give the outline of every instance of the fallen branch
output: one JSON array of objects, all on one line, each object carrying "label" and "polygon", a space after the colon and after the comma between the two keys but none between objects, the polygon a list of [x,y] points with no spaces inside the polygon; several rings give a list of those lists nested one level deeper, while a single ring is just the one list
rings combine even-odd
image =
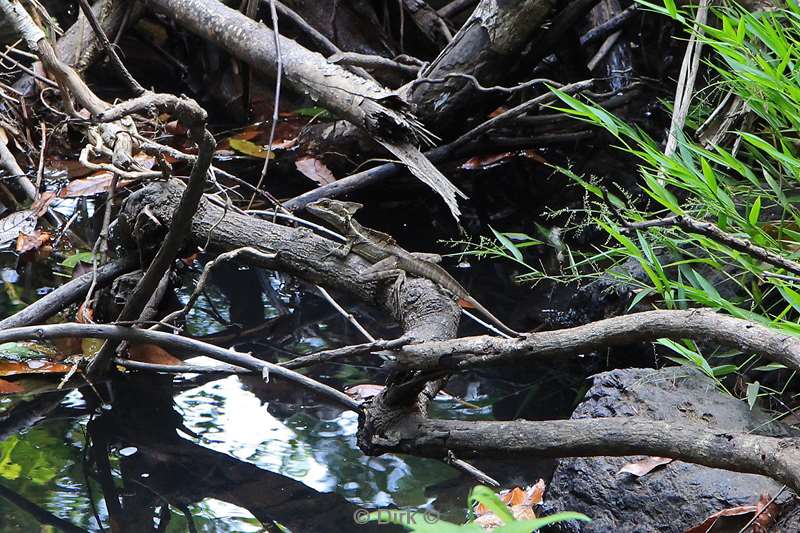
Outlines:
[{"label": "fallen branch", "polygon": [[735,250],[746,254],[772,265],[786,270],[800,276],[800,263],[794,261],[760,246],[753,244],[750,240],[741,238],[724,231],[713,223],[696,219],[686,215],[677,215],[665,218],[638,222],[623,222],[624,227],[629,230],[644,229],[655,227],[678,227],[688,232],[700,234]]},{"label": "fallen branch", "polygon": [[[402,165],[394,163],[386,163],[335,181],[302,194],[284,203],[284,207],[291,210],[298,210],[313,202],[322,198],[337,197],[376,183],[395,175],[403,169]],[[460,154],[460,150],[470,142],[478,138],[491,130],[511,122],[518,117],[543,105],[554,98],[553,94],[547,93],[527,101],[483,122],[449,143],[438,147],[425,153],[426,157],[432,162],[437,163],[456,156]],[[563,86],[560,90],[568,94],[573,94],[592,86],[594,80],[584,80]]]},{"label": "fallen branch", "polygon": [[463,370],[469,368],[511,363],[519,359],[561,357],[584,353],[612,346],[621,346],[667,338],[675,340],[692,339],[735,347],[742,351],[755,353],[794,369],[800,369],[800,337],[744,320],[724,315],[706,309],[650,311],[615,317],[568,329],[532,333],[521,339],[504,339],[490,336],[470,337],[408,345],[398,352],[398,364],[403,367],[419,370]]},{"label": "fallen branch", "polygon": [[27,340],[36,340],[41,341],[69,337],[87,337],[134,343],[153,344],[173,352],[197,355],[203,355],[236,366],[258,372],[266,378],[273,376],[296,383],[323,396],[351,410],[360,411],[360,405],[344,393],[284,367],[258,359],[249,355],[169,333],[114,325],[63,323],[62,324],[31,326],[0,331],[0,343]]},{"label": "fallen branch", "polygon": [[[0,0],[0,10],[13,25],[18,34],[24,39],[29,49],[37,55],[45,69],[55,77],[63,92],[64,103],[69,108],[73,107],[69,98],[70,94],[95,117],[110,106],[94,94],[70,65],[60,59],[42,31],[19,3],[13,0]],[[103,125],[100,129],[101,136],[105,144],[113,149],[113,161],[116,166],[125,168],[132,164],[133,141],[131,133],[136,130],[131,119],[117,124],[111,123]]]},{"label": "fallen branch", "polygon": [[138,263],[134,257],[127,257],[102,266],[95,271],[86,273],[62,285],[45,296],[16,313],[0,321],[0,330],[42,323],[68,306],[81,301],[88,292],[96,273],[96,286],[105,286],[121,275],[135,269]]},{"label": "fallen branch", "polygon": [[696,424],[687,425],[626,417],[549,421],[531,421],[517,420],[505,422],[485,421],[435,420],[412,415],[392,418],[390,425],[372,415],[369,408],[365,424],[359,432],[359,445],[367,454],[394,453],[409,453],[431,457],[442,457],[450,451],[462,457],[556,457],[645,455],[667,457],[710,467],[769,476],[787,485],[796,491],[800,490],[800,441],[796,438],[778,438],[746,433],[733,433]]},{"label": "fallen branch", "polygon": [[[189,138],[198,145],[198,155],[192,167],[188,185],[184,190],[169,227],[167,234],[144,275],[134,289],[117,319],[124,322],[137,319],[161,280],[175,258],[189,231],[192,218],[202,197],[208,172],[216,144],[212,135],[205,127],[207,114],[194,100],[182,98],[167,94],[146,93],[142,96],[125,102],[97,115],[98,120],[109,122],[136,113],[147,111],[153,113],[171,111],[181,123],[187,125]],[[88,366],[88,374],[92,379],[106,374],[118,344],[106,342]]]},{"label": "fallen branch", "polygon": [[308,95],[320,105],[362,129],[403,162],[412,174],[425,183],[441,196],[456,219],[460,213],[456,197],[466,197],[418,150],[417,145],[431,143],[432,137],[409,111],[409,106],[394,92],[388,90],[371,80],[362,78],[339,66],[328,62],[321,54],[310,51],[292,40],[275,34],[272,30],[215,0],[183,0],[179,2],[168,0],[151,0],[149,4],[159,11],[168,15],[194,33],[216,44],[255,69],[275,77],[278,49],[275,45],[276,39],[279,43],[284,80],[297,93]]}]

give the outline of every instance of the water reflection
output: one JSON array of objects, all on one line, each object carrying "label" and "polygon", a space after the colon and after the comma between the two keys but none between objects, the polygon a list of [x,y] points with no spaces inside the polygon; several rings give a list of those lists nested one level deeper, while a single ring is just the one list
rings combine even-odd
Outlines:
[{"label": "water reflection", "polygon": [[[0,443],[0,497],[1,531],[29,531],[41,528],[40,523],[52,523],[57,529],[100,531],[101,527],[117,531],[262,531],[264,526],[279,524],[293,531],[355,531],[352,516],[357,506],[431,506],[434,500],[425,493],[429,485],[453,477],[453,471],[437,461],[394,457],[366,458],[355,446],[356,417],[327,405],[311,402],[293,405],[280,400],[288,384],[240,381],[235,377],[174,380],[163,376],[126,376],[100,391],[114,401],[112,409],[100,409],[100,415],[85,414],[98,404],[95,392],[88,388],[65,395],[41,396],[27,402],[7,402],[3,428],[11,424],[13,433]],[[362,526],[359,531],[391,529]]]}]

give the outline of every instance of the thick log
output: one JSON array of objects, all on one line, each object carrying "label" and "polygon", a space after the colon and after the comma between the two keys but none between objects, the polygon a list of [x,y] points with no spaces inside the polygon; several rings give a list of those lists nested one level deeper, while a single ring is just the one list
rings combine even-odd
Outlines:
[{"label": "thick log", "polygon": [[[392,282],[363,281],[362,274],[371,265],[353,253],[341,260],[332,253],[341,244],[320,236],[305,228],[287,227],[226,210],[203,199],[193,218],[187,241],[220,253],[244,247],[252,247],[276,256],[273,260],[265,261],[259,265],[286,272],[327,288],[345,291],[369,303],[380,306],[398,320],[407,336],[420,341],[452,338],[455,334],[460,314],[457,305],[432,282],[420,278],[408,279],[395,291]],[[167,228],[170,224],[184,187],[178,179],[163,183],[154,183],[134,193],[126,200],[119,218],[119,234],[132,235],[136,219],[145,207]],[[138,235],[140,242],[158,242],[159,235]]]},{"label": "thick log", "polygon": [[550,421],[512,421],[508,422],[480,421],[434,420],[412,415],[391,417],[389,425],[375,416],[381,412],[368,409],[366,422],[359,434],[359,444],[366,453],[404,452],[431,457],[443,457],[450,451],[461,457],[558,457],[647,455],[669,457],[710,467],[769,476],[787,485],[796,492],[800,490],[800,439],[785,437],[781,438],[711,429],[699,424],[681,424],[627,417]]},{"label": "thick log", "polygon": [[[510,81],[522,51],[527,46],[555,5],[554,0],[520,0],[512,2],[497,2],[493,0],[482,0],[464,25],[434,61],[420,73],[420,78],[440,79],[452,73],[470,74],[485,86],[502,85]],[[436,128],[437,133],[444,133],[463,126],[465,117],[471,117],[497,103],[475,87],[473,83],[462,78],[453,78],[441,83],[416,84],[407,98],[415,105],[415,112],[426,123]]]}]

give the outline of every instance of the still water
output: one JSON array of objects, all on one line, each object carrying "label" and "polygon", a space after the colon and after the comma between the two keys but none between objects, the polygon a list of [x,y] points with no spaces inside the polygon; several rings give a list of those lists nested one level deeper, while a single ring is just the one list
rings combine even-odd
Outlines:
[{"label": "still water", "polygon": [[[322,402],[309,392],[275,379],[267,383],[255,376],[176,376],[128,373],[109,383],[54,392],[54,379],[28,378],[26,389],[37,379],[52,392],[3,397],[0,409],[0,531],[196,531],[200,532],[315,531],[397,531],[394,527],[356,526],[352,517],[357,508],[399,508],[439,511],[444,519],[462,520],[466,495],[473,482],[440,461],[404,456],[365,457],[356,446],[357,415]],[[244,348],[276,360],[361,340],[327,303],[278,277],[260,272],[254,279],[271,292],[275,302],[257,313],[273,323],[269,343],[250,340]],[[235,312],[231,303],[242,299],[212,287],[189,317],[187,333],[198,336],[219,333]],[[363,360],[353,365],[331,364],[312,368],[308,375],[342,389],[352,384],[381,383],[385,376],[375,361]],[[455,417],[487,418],[491,409],[470,408],[449,399],[436,400],[437,413]],[[289,314],[279,314],[281,306],[294,307]],[[480,404],[486,399],[476,395],[468,400]],[[234,272],[238,279],[252,272]],[[262,292],[250,290],[262,301]]]}]

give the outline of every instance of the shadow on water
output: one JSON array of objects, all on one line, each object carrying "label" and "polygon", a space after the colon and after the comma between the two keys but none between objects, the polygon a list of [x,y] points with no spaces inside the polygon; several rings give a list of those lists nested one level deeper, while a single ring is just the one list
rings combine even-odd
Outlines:
[{"label": "shadow on water", "polygon": [[[45,524],[64,531],[169,531],[234,532],[284,531],[303,532],[401,530],[392,526],[354,524],[356,510],[395,508],[435,512],[458,524],[464,520],[467,492],[476,483],[440,461],[406,456],[365,457],[356,445],[357,416],[322,402],[308,391],[275,379],[267,383],[255,376],[184,376],[125,374],[105,384],[31,396],[0,397],[0,533],[44,530]],[[215,270],[211,281],[187,318],[186,333],[276,362],[315,351],[364,341],[347,321],[311,287],[278,273],[227,265]],[[583,373],[548,364],[453,376],[446,390],[470,403],[438,398],[430,408],[435,417],[473,419],[555,418],[567,415],[579,394]],[[68,275],[58,263],[67,252],[56,258],[19,264],[14,254],[0,254],[0,268],[6,291],[0,291],[0,316],[10,315]],[[340,390],[352,385],[384,383],[387,372],[367,358],[342,364],[324,364],[303,372]],[[509,298],[519,302],[513,313],[530,306],[530,292],[518,287],[488,285],[479,280],[512,278],[489,272],[495,264],[485,264],[463,279],[478,298],[492,308],[509,307]],[[474,461],[506,486],[530,484],[552,472],[553,463],[510,457],[505,461]],[[340,303],[377,337],[392,338],[398,334],[376,310],[337,294]],[[385,230],[399,234],[412,249],[433,250],[438,233],[406,225]],[[175,306],[183,304],[196,284],[202,263],[182,270]],[[77,224],[93,221],[92,209]],[[467,323],[464,332],[483,333]],[[386,221],[403,219],[383,212]],[[50,378],[50,391],[58,381]]]},{"label": "shadow on water", "polygon": [[[462,520],[465,496],[472,483],[441,462],[411,457],[365,457],[356,446],[357,416],[321,402],[307,391],[276,379],[266,383],[258,377],[214,375],[178,377],[148,374],[124,374],[107,383],[65,391],[0,398],[0,531],[41,531],[46,523],[62,531],[289,531],[301,532],[402,530],[389,525],[355,525],[353,516],[356,510],[392,507],[422,510],[451,510],[449,519]],[[251,340],[237,346],[274,360],[358,339],[352,338],[341,316],[331,312],[328,304],[308,293],[288,316],[277,313],[273,304],[259,311],[271,324],[269,337],[274,344]],[[225,335],[234,320],[249,313],[247,303],[263,301],[261,291],[251,291],[257,298],[228,294],[225,280],[220,280],[200,301],[186,328],[194,335]],[[382,383],[382,372],[369,365],[323,365],[308,374],[342,389],[353,383]],[[297,303],[299,288],[272,274],[238,271],[230,273],[254,286],[273,287],[276,300]],[[443,489],[458,494],[462,503],[438,501],[435,485],[455,482],[456,487]]]}]

